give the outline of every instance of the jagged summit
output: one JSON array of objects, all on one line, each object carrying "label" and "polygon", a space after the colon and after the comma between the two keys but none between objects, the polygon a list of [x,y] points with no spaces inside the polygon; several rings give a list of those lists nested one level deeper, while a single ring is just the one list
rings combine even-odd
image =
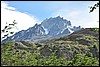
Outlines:
[{"label": "jagged summit", "polygon": [[[12,36],[9,38],[12,40],[22,40],[35,41],[36,40],[37,42],[39,39],[39,42],[42,38],[42,40],[45,39],[49,38],[50,37],[54,37],[52,38],[60,36],[67,35],[74,32],[75,31],[80,29],[82,27],[78,26],[80,27],[73,26],[72,27],[71,22],[66,19],[63,19],[63,17],[58,16],[53,18],[52,17],[44,20],[40,23],[42,24],[36,24],[32,27],[28,28],[30,29],[20,31],[16,33]],[[7,39],[6,39],[2,41],[7,41]],[[36,39],[37,37],[37,40]]]}]

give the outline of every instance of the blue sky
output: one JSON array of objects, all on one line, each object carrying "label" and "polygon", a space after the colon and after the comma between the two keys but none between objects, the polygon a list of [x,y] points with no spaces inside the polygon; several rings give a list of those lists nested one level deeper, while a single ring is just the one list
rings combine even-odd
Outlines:
[{"label": "blue sky", "polygon": [[[87,11],[88,14],[87,8],[88,9],[89,9],[88,6],[95,5],[93,4],[97,2],[95,1],[10,1],[9,4],[9,6],[17,8],[15,9],[21,12],[25,12],[29,13],[29,14],[34,16],[40,19],[41,21],[44,20],[44,19],[49,17],[52,16],[53,13],[56,12],[58,11],[56,10],[65,10],[63,9],[70,10],[74,10],[72,11],[77,10]],[[65,14],[67,14],[66,12]]]},{"label": "blue sky", "polygon": [[97,1],[2,1],[1,4],[1,25],[2,25],[1,29],[3,29],[5,25],[6,22],[10,23],[14,20],[15,20],[19,23],[17,24],[18,30],[15,31],[25,30],[29,28],[30,27],[34,26],[34,24],[39,23],[40,23],[47,18],[60,16],[64,18],[65,19],[70,20],[72,24],[72,26],[79,26],[79,25],[86,28],[89,27],[99,27],[99,22],[96,21],[99,21],[99,9],[97,8],[93,13],[89,13],[89,6],[93,6],[96,2],[97,4]]}]

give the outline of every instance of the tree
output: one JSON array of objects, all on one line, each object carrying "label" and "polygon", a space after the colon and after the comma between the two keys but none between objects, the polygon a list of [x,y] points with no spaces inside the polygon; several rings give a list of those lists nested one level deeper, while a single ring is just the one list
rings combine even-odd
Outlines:
[{"label": "tree", "polygon": [[[11,31],[12,27],[13,29],[17,23],[15,21],[17,20],[14,20],[12,24],[10,24],[6,25],[2,31],[1,29],[1,34],[5,33],[5,34],[2,38],[1,36],[2,40],[4,38],[9,38],[11,33],[12,34],[15,32]],[[5,23],[7,24],[7,22]]]},{"label": "tree", "polygon": [[99,3],[98,1],[95,5],[94,3],[94,6],[90,6],[90,12],[89,13],[94,11],[94,8],[95,10],[98,6],[99,8]]},{"label": "tree", "polygon": [[97,58],[93,58],[93,54],[89,52],[88,56],[85,54],[76,54],[74,58],[71,60],[67,61],[67,63],[65,63],[65,65],[70,66],[99,66],[99,60]]}]

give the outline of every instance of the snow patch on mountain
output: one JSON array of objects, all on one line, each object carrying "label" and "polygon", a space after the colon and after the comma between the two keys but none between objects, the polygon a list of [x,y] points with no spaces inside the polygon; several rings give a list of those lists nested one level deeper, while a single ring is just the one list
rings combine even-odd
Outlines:
[{"label": "snow patch on mountain", "polygon": [[71,33],[75,32],[73,31],[72,30],[68,28],[68,29],[70,32]]},{"label": "snow patch on mountain", "polygon": [[66,28],[65,28],[60,32],[63,33]]},{"label": "snow patch on mountain", "polygon": [[25,31],[27,32],[31,31],[29,30]]},{"label": "snow patch on mountain", "polygon": [[13,37],[10,39],[14,39],[14,35]]},{"label": "snow patch on mountain", "polygon": [[71,29],[73,29],[73,26],[67,26],[67,28],[70,32],[71,33],[75,32]]},{"label": "snow patch on mountain", "polygon": [[45,27],[44,29],[46,34],[48,34],[49,33],[47,29]]},{"label": "snow patch on mountain", "polygon": [[49,33],[47,29],[42,26],[45,31],[45,34],[48,34]]}]

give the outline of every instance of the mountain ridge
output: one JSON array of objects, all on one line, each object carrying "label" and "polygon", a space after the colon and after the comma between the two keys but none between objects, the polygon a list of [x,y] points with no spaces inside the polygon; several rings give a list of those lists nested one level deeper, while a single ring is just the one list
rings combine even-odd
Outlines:
[{"label": "mountain ridge", "polygon": [[[65,19],[64,20],[62,16],[62,18],[59,16],[57,17],[46,19],[45,20],[40,23],[42,24],[36,24],[32,27],[28,28],[27,30],[23,30],[16,33],[12,36],[11,35],[10,40],[17,40],[15,41],[19,40],[17,41],[21,40],[25,40],[37,42],[42,40],[44,38],[40,39],[42,38],[40,37],[38,41],[38,38],[36,41],[32,39],[36,39],[35,38],[34,36],[38,36],[42,35],[40,36],[45,36],[44,41],[46,39],[50,39],[55,37],[64,36],[62,35],[67,35],[74,32],[75,31],[81,29],[81,26],[75,27],[77,26],[72,26],[70,21],[69,21]],[[9,39],[6,39],[1,42],[4,42],[8,40]]]}]

